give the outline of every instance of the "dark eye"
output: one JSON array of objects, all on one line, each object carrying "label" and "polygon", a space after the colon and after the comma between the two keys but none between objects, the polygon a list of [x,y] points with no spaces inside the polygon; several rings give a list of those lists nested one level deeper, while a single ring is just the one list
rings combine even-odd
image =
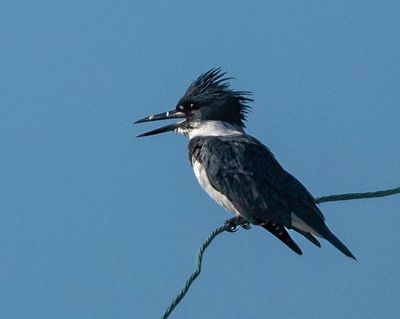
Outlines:
[{"label": "dark eye", "polygon": [[187,111],[185,112],[193,110],[198,109],[198,104],[194,102],[185,102],[181,104],[177,107],[180,111]]},{"label": "dark eye", "polygon": [[195,110],[199,108],[199,107],[198,103],[192,102],[187,102],[185,106],[186,109],[191,110]]}]

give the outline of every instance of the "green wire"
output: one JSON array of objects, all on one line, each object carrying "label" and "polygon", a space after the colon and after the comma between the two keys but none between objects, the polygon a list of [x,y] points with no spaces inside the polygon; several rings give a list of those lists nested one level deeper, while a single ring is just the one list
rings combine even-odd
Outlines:
[{"label": "green wire", "polygon": [[[163,314],[162,319],[167,319],[174,309],[180,302],[183,299],[193,283],[199,275],[201,271],[202,267],[202,261],[205,251],[214,239],[218,235],[226,231],[232,232],[237,226],[245,224],[242,220],[233,226],[228,224],[225,224],[213,230],[208,236],[201,246],[196,256],[196,261],[195,270],[187,280],[184,286],[176,297],[171,303]],[[316,198],[316,203],[320,203],[336,201],[341,201],[359,199],[375,198],[380,197],[388,196],[400,193],[400,187],[395,188],[382,191],[359,193],[349,193],[336,195],[332,195]]]}]

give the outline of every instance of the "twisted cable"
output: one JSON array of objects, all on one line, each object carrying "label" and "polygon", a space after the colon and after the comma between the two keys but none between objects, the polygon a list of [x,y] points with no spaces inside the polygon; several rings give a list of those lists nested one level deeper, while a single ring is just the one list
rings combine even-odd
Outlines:
[{"label": "twisted cable", "polygon": [[[200,274],[202,267],[202,262],[205,251],[214,239],[217,236],[225,231],[234,232],[237,226],[242,225],[245,229],[249,229],[246,222],[238,219],[235,224],[227,223],[213,230],[208,236],[199,249],[196,258],[195,270],[187,280],[180,292],[171,303],[163,314],[162,319],[167,319],[175,308],[185,296],[193,283]],[[323,196],[315,199],[316,203],[320,203],[336,201],[341,201],[359,199],[375,198],[380,197],[388,196],[400,193],[400,187],[381,191],[358,193],[348,193],[344,194]]]}]

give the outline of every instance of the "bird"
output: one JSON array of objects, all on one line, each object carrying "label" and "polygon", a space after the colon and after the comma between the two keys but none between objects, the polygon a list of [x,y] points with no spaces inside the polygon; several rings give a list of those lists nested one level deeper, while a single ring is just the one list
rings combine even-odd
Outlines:
[{"label": "bird", "polygon": [[227,222],[234,226],[236,222],[243,222],[264,228],[296,253],[302,256],[302,251],[289,234],[289,230],[299,233],[316,246],[321,247],[318,237],[326,240],[348,257],[356,259],[350,251],[330,230],[325,222],[325,218],[312,195],[300,181],[283,168],[269,148],[254,137],[245,132],[245,123],[253,101],[252,92],[232,90],[230,82],[232,78],[219,67],[210,69],[192,82],[178,102],[175,108],[169,111],[145,117],[134,122],[134,124],[178,118],[178,122],[152,130],[137,136],[142,137],[173,131],[189,138],[188,151],[190,163],[199,184],[210,197],[227,211],[234,214]]}]

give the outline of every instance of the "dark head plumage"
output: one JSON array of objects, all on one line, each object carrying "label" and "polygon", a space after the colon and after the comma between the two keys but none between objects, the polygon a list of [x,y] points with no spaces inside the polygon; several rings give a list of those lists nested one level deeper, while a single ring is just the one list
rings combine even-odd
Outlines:
[{"label": "dark head plumage", "polygon": [[134,123],[140,123],[170,119],[184,119],[176,123],[172,124],[141,134],[138,137],[153,135],[174,130],[180,132],[187,132],[203,121],[218,121],[227,123],[233,125],[236,129],[241,130],[245,127],[246,114],[249,112],[250,107],[248,103],[254,100],[250,99],[251,92],[247,91],[237,91],[230,89],[229,80],[234,79],[229,77],[225,77],[226,73],[220,68],[214,68],[202,74],[189,86],[184,95],[179,101],[174,110],[169,111],[145,117]]},{"label": "dark head plumage", "polygon": [[229,80],[234,79],[231,77],[225,77],[226,73],[220,68],[213,68],[208,71],[200,75],[189,87],[177,105],[176,110],[187,112],[191,112],[192,116],[192,120],[210,120],[223,121],[243,127],[246,116],[250,109],[249,102],[254,101],[249,97],[252,93],[248,91],[237,91],[230,89],[230,85]]}]

